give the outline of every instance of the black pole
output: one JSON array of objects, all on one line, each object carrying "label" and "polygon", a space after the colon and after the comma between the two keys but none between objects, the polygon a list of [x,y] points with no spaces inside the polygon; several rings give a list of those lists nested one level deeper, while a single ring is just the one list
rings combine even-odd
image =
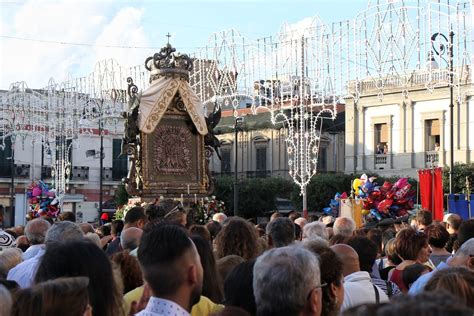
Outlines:
[{"label": "black pole", "polygon": [[99,211],[101,215],[102,213],[103,193],[103,160],[104,156],[103,149],[103,131],[102,120],[100,117],[99,121],[99,125],[100,143],[100,174],[99,187],[100,185],[99,191],[100,195],[99,196]]},{"label": "black pole", "polygon": [[234,140],[235,146],[235,152],[234,171],[234,216],[238,216],[239,212],[238,211],[238,173],[237,175],[238,169],[238,118],[236,118],[235,121],[234,129],[235,135],[235,142]]},{"label": "black pole", "polygon": [[44,168],[44,146],[45,145],[41,144],[41,172],[40,179],[43,180],[44,180],[43,170]]},{"label": "black pole", "polygon": [[449,184],[449,190],[450,194],[453,194],[453,183],[454,151],[454,113],[453,90],[453,73],[454,69],[453,64],[453,42],[454,32],[451,30],[449,34],[449,69],[450,73],[449,77],[450,91],[450,146],[450,161]]},{"label": "black pole", "polygon": [[14,223],[15,215],[15,208],[14,204],[15,198],[15,191],[14,180],[15,176],[14,159],[14,154],[15,150],[14,145],[13,138],[11,138],[11,161],[10,165],[11,169],[11,181],[10,188],[11,192],[10,199],[10,225],[11,227],[15,226],[15,221]]}]

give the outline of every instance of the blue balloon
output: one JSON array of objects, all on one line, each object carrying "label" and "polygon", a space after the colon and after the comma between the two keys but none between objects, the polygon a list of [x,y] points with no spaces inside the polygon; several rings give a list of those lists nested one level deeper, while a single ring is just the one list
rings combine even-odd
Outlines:
[{"label": "blue balloon", "polygon": [[332,208],[330,207],[325,207],[323,210],[323,212],[327,215],[332,213]]},{"label": "blue balloon", "polygon": [[375,209],[371,209],[370,212],[371,215],[375,217],[378,221],[382,220],[382,217],[379,212]]}]

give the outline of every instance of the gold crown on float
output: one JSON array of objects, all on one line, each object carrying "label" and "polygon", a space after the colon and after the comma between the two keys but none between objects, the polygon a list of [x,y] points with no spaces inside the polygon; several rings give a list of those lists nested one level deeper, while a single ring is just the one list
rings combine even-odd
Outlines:
[{"label": "gold crown on float", "polygon": [[176,76],[183,79],[189,81],[189,74],[193,67],[193,63],[191,58],[187,54],[176,53],[176,49],[174,48],[169,43],[161,49],[160,52],[156,53],[152,56],[148,57],[145,61],[145,68],[151,72],[150,77],[150,83],[155,80],[162,76]]}]

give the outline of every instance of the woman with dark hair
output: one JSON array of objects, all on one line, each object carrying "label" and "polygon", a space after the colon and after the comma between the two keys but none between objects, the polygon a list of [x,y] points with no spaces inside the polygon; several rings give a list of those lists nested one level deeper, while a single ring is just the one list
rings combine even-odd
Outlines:
[{"label": "woman with dark hair", "polygon": [[111,264],[104,252],[94,244],[86,241],[79,240],[60,243],[56,243],[48,245],[39,265],[35,278],[35,283],[38,283],[64,277],[70,277],[83,276],[89,278],[88,292],[94,316],[113,316],[123,314],[122,307],[122,298],[114,279]]},{"label": "woman with dark hair", "polygon": [[408,287],[403,281],[402,274],[404,269],[408,266],[417,263],[425,264],[429,259],[430,253],[430,249],[427,236],[422,232],[416,231],[411,228],[404,228],[396,235],[395,247],[397,255],[402,259],[402,262],[395,267],[391,272],[390,281],[394,282],[404,293],[408,292]]},{"label": "woman with dark hair", "polygon": [[237,255],[247,260],[255,258],[259,252],[259,246],[257,242],[257,233],[254,227],[242,218],[232,217],[222,229],[216,238],[215,242],[216,254],[219,259],[229,255]]},{"label": "woman with dark hair", "polygon": [[437,267],[441,262],[445,262],[451,255],[445,248],[450,236],[448,232],[444,226],[438,223],[434,223],[426,227],[424,231],[428,238],[428,242],[431,248],[431,252],[430,259],[434,266]]},{"label": "woman with dark hair", "polygon": [[343,266],[342,262],[333,250],[327,246],[316,240],[307,240],[303,242],[303,246],[314,253],[319,256],[321,279],[321,284],[328,284],[322,288],[322,309],[321,316],[332,316],[339,315],[340,309],[343,303],[344,295],[344,285],[343,287],[344,277],[342,273]]},{"label": "woman with dark hair", "polygon": [[216,265],[216,261],[209,242],[205,240],[199,235],[193,235],[190,237],[194,243],[196,247],[200,257],[203,270],[203,280],[202,295],[205,296],[215,303],[221,303],[223,299],[222,284],[219,273],[217,271]]},{"label": "woman with dark hair", "polygon": [[191,225],[189,229],[189,234],[192,235],[198,235],[210,243],[211,241],[211,235],[209,231],[206,226],[194,224],[195,225]]},{"label": "woman with dark hair", "polygon": [[256,306],[253,288],[253,268],[256,260],[251,260],[239,264],[231,271],[225,280],[224,285],[224,293],[225,299],[224,303],[227,307],[220,313],[225,314],[227,310],[230,310],[235,307],[241,308],[246,311],[251,315],[256,315]]},{"label": "woman with dark hair", "polygon": [[92,309],[89,300],[88,288],[89,280],[87,277],[74,277],[72,278],[61,278],[41,283],[29,288],[23,289],[16,293],[11,315],[14,316],[57,316],[61,315],[76,316],[92,316]]},{"label": "woman with dark hair", "polygon": [[413,283],[422,275],[429,272],[429,267],[425,265],[417,263],[416,263],[406,267],[402,274],[402,278],[405,285],[406,284],[409,289]]}]

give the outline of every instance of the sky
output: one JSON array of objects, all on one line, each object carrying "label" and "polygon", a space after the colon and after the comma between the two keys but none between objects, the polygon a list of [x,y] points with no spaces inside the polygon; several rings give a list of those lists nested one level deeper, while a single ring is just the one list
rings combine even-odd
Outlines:
[{"label": "sky", "polygon": [[17,1],[0,0],[0,89],[8,89],[11,83],[24,80],[30,88],[40,88],[46,86],[50,78],[60,83],[69,77],[78,77],[85,76],[92,72],[97,61],[113,58],[121,65],[127,67],[141,64],[167,42],[166,34],[171,34],[170,42],[181,53],[194,53],[207,44],[209,39],[214,33],[230,29],[236,30],[249,39],[254,39],[275,35],[285,22],[295,27],[302,25],[317,14],[326,24],[355,18],[358,13],[366,9],[368,0],[253,0],[219,0],[207,1],[193,0],[156,1],[55,0]]}]

